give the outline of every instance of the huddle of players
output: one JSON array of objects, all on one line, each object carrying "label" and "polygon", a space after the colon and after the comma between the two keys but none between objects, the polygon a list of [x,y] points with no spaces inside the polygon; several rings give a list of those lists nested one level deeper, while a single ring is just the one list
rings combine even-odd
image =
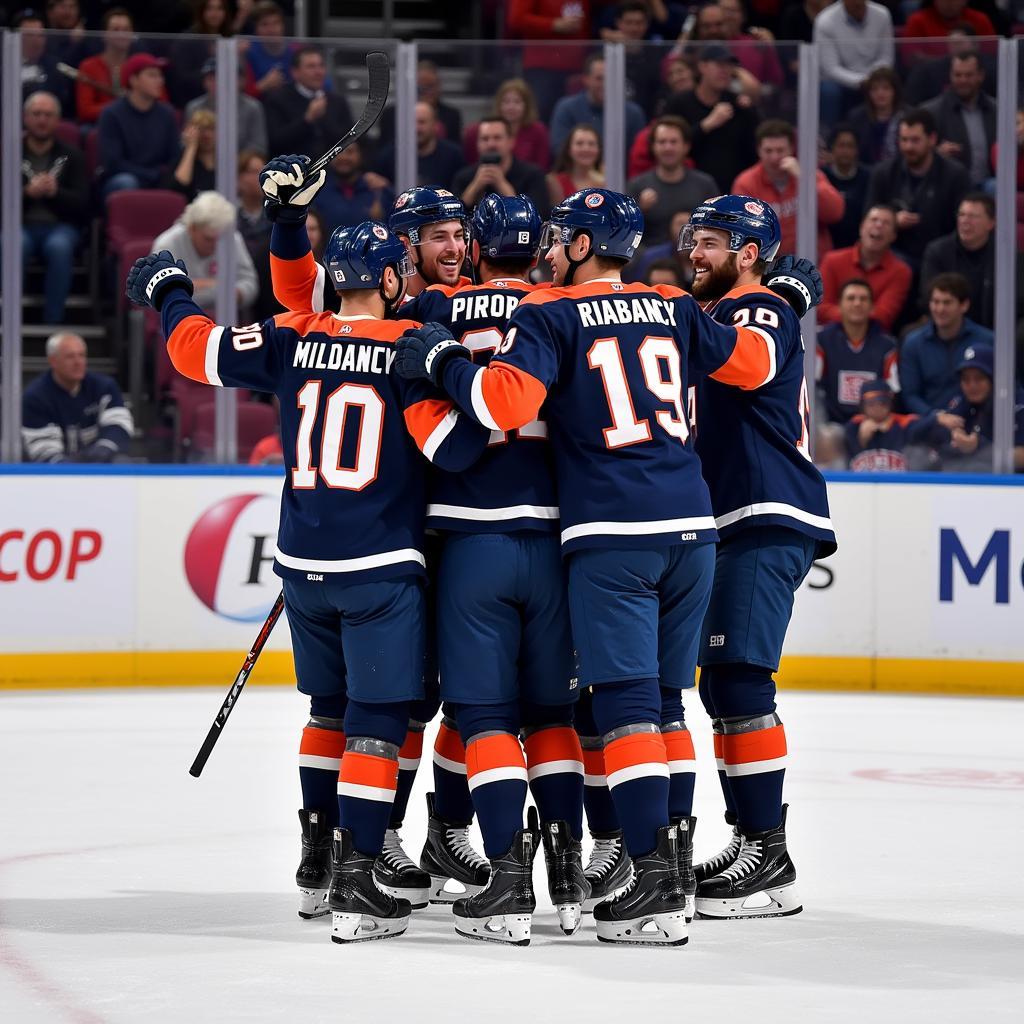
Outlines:
[{"label": "huddle of players", "polygon": [[[276,571],[283,576],[299,685],[313,706],[300,751],[303,802],[302,917],[333,912],[332,939],[345,942],[398,935],[407,927],[411,907],[452,900],[456,929],[469,937],[526,944],[535,903],[531,878],[534,853],[543,844],[551,898],[567,935],[592,908],[602,941],[681,945],[695,908],[706,916],[774,916],[799,911],[781,798],[786,738],[774,707],[774,678],[795,590],[815,557],[835,550],[823,482],[806,456],[807,417],[798,312],[817,300],[813,267],[779,263],[763,288],[759,281],[778,248],[779,228],[770,209],[746,197],[718,197],[698,209],[682,239],[698,272],[693,297],[670,287],[623,286],[617,274],[642,239],[643,218],[630,198],[598,188],[577,193],[553,211],[546,239],[528,199],[487,196],[468,225],[461,203],[444,190],[412,189],[397,198],[389,223],[338,229],[325,252],[326,272],[342,298],[340,315],[321,313],[323,273],[310,254],[302,220],[323,177],[303,182],[301,157],[272,160],[261,177],[275,225],[271,252],[276,294],[293,313],[244,329],[218,329],[190,302],[186,269],[163,253],[138,261],[128,295],[160,308],[174,364],[195,379],[278,392],[287,468]],[[348,504],[335,523],[350,539],[389,518],[370,496],[383,488],[413,516],[425,489],[426,524],[442,537],[424,601],[422,539],[354,559],[294,558],[299,532],[341,496]],[[692,866],[694,756],[679,693],[693,683],[699,641],[703,700],[713,720],[719,772],[733,835],[725,850],[706,864]],[[420,868],[403,853],[398,833],[422,744],[423,724],[437,712],[436,664],[418,667],[434,613],[444,718],[435,752],[435,795]],[[404,427],[437,468],[428,478],[407,456],[409,441],[380,431],[392,402],[404,410]],[[387,342],[386,377],[367,386],[358,340]],[[555,288],[534,288],[525,279],[540,244],[554,272]],[[488,862],[470,849],[466,828],[475,809]],[[596,846],[586,870],[581,857],[583,803]],[[393,320],[409,278],[424,288]],[[467,246],[479,285],[460,278]],[[527,787],[539,811],[522,827]],[[446,890],[449,877],[466,889],[458,900]],[[309,455],[320,445],[319,479]],[[362,443],[376,422],[377,445]],[[303,504],[317,513],[303,525]]]}]

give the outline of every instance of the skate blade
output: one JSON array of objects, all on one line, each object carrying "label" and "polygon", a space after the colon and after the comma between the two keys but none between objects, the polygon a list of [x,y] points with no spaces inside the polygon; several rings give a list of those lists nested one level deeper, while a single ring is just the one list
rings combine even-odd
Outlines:
[{"label": "skate blade", "polygon": [[609,943],[660,946],[680,946],[688,943],[688,933],[683,910],[669,913],[656,914],[621,922],[596,921],[598,941]]},{"label": "skate blade", "polygon": [[577,932],[581,924],[582,916],[582,903],[565,903],[555,905],[561,931],[567,936],[572,936]]},{"label": "skate blade", "polygon": [[407,900],[410,904],[412,910],[424,909],[428,904],[428,896],[430,891],[428,887],[412,888],[406,888],[383,885],[375,879],[375,884],[378,889],[396,898]]},{"label": "skate blade", "polygon": [[467,898],[475,895],[481,891],[483,887],[467,883],[463,883],[455,879],[444,876],[438,876],[432,875],[428,899],[431,904],[451,904],[461,898]]},{"label": "skate blade", "polygon": [[509,945],[526,946],[530,944],[532,921],[532,915],[528,914],[496,915],[489,918],[467,918],[455,916],[455,929],[459,935],[476,940],[494,942]]},{"label": "skate blade", "polygon": [[719,919],[762,918],[791,916],[801,912],[803,908],[795,884],[791,883],[783,886],[768,888],[743,898],[729,899],[715,899],[698,897],[696,901],[696,911],[702,918]]},{"label": "skate blade", "polygon": [[332,941],[336,943],[350,943],[390,938],[400,935],[408,928],[409,916],[394,918],[378,918],[371,915],[332,911]]},{"label": "skate blade", "polygon": [[299,888],[300,904],[298,914],[300,918],[308,920],[326,916],[330,911],[327,901],[329,889],[325,888]]}]

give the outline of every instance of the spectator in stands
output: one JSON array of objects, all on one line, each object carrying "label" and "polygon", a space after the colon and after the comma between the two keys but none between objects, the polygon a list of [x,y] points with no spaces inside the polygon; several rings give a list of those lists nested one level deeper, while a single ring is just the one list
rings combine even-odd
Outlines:
[{"label": "spectator in stands", "polygon": [[237,183],[238,203],[236,227],[246,246],[257,273],[258,289],[253,314],[254,321],[260,321],[279,312],[280,308],[274,299],[269,261],[270,243],[272,225],[266,216],[259,180],[260,171],[267,162],[267,155],[250,149],[239,154]]},{"label": "spectator in stands", "polygon": [[21,81],[23,99],[37,91],[46,91],[57,97],[62,110],[71,111],[72,107],[71,80],[56,69],[57,58],[48,52],[48,42],[45,32],[45,22],[42,16],[33,10],[25,10],[16,15],[13,21],[13,27],[20,30],[22,55]]},{"label": "spectator in stands", "polygon": [[870,284],[864,279],[851,279],[841,287],[839,299],[840,320],[818,329],[816,379],[824,400],[826,415],[829,422],[846,424],[860,409],[861,387],[867,381],[882,377],[897,391],[899,386],[896,371],[897,351],[895,339],[886,333],[872,314],[873,296]]},{"label": "spectator in stands", "polygon": [[892,245],[896,237],[896,212],[887,205],[875,205],[868,209],[860,224],[859,239],[855,245],[827,253],[820,265],[824,288],[824,299],[818,308],[818,320],[822,323],[831,323],[840,320],[839,298],[843,287],[849,280],[865,280],[871,288],[873,304],[872,315],[886,331],[892,331],[899,317],[911,287],[912,275],[911,268],[892,253]]},{"label": "spectator in stands", "polygon": [[944,409],[959,393],[954,369],[962,362],[966,349],[982,344],[993,345],[993,333],[969,319],[970,293],[968,282],[959,274],[940,274],[930,282],[928,293],[929,321],[909,334],[902,343],[899,359],[899,372],[904,408],[923,417],[936,410]]},{"label": "spectator in stands", "polygon": [[971,184],[977,188],[991,176],[992,167],[990,156],[996,133],[996,100],[982,91],[985,75],[978,53],[966,53],[951,60],[949,90],[923,106],[934,115],[939,139],[938,151],[945,157],[959,162],[967,170]]},{"label": "spectator in stands", "polygon": [[661,85],[659,52],[655,47],[647,45],[651,23],[650,10],[645,0],[622,0],[616,8],[614,32],[603,34],[606,41],[620,42],[624,45],[627,95],[643,109],[647,117],[651,116],[658,91]]},{"label": "spectator in stands", "polygon": [[690,151],[692,132],[688,123],[676,115],[664,115],[654,121],[649,137],[650,154],[655,163],[653,169],[628,181],[625,191],[636,200],[644,215],[645,224],[644,241],[645,247],[669,241],[669,226],[674,213],[680,210],[692,210],[704,200],[717,194],[717,186],[712,178],[701,171],[687,168],[686,163]]},{"label": "spectator in stands", "polygon": [[969,188],[966,170],[936,152],[937,136],[934,118],[929,111],[917,107],[901,114],[898,141],[900,155],[877,166],[873,171],[868,196],[869,205],[890,204],[897,210],[897,249],[914,270],[919,269],[925,246],[933,239],[953,230],[958,204]]},{"label": "spectator in stands", "polygon": [[666,59],[671,59],[678,56],[685,56],[694,61],[700,61],[710,44],[729,55],[732,65],[730,72],[730,91],[753,105],[761,98],[761,83],[741,64],[735,48],[724,45],[728,40],[726,29],[726,17],[717,3],[713,0],[697,9],[691,33],[684,30]]},{"label": "spectator in stands", "polygon": [[271,152],[308,154],[313,158],[324,152],[351,127],[353,121],[347,101],[342,97],[325,89],[327,72],[324,57],[316,46],[303,46],[293,52],[291,60],[292,81],[266,93],[264,100]]},{"label": "spectator in stands", "polygon": [[819,15],[833,0],[791,0],[783,9],[779,19],[778,38],[782,40],[809,43],[813,42],[814,22]]},{"label": "spectator in stands", "polygon": [[473,206],[487,193],[492,192],[508,197],[523,193],[532,200],[543,218],[549,210],[548,194],[543,172],[535,165],[518,160],[512,155],[513,137],[508,124],[501,118],[489,117],[479,122],[477,146],[480,157],[479,163],[463,168],[456,176],[451,190],[461,197],[467,208]]},{"label": "spectator in stands", "polygon": [[[978,53],[988,82],[993,83],[998,80],[998,66],[994,56],[979,51],[974,31],[969,26],[962,24],[951,32],[944,42],[943,47],[946,52],[940,56],[925,58],[919,56],[909,65],[903,97],[909,106],[918,106],[935,98],[948,86],[953,57],[970,53]],[[904,47],[900,46],[901,56]]]},{"label": "spectator in stands", "polygon": [[[592,38],[591,21],[591,0],[509,0],[507,24],[509,38],[541,41],[539,45],[524,45],[522,52],[523,76],[536,96],[541,120],[549,122],[557,99],[563,95],[567,79],[580,71],[586,51],[585,42]],[[552,140],[555,150],[561,145],[562,139]],[[565,43],[560,46],[549,45],[552,41]]]},{"label": "spectator in stands", "polygon": [[[463,139],[463,125],[462,116],[458,108],[444,102],[441,97],[442,89],[440,73],[436,64],[428,60],[420,60],[417,65],[417,94],[419,100],[429,103],[434,110],[439,128],[439,136],[459,145]],[[381,117],[380,138],[386,142],[393,142],[395,137],[395,121],[396,107],[390,106],[385,109]]]},{"label": "spectator in stands", "polygon": [[169,176],[177,165],[179,156],[178,128],[171,108],[159,100],[164,93],[163,61],[147,53],[138,53],[128,58],[121,67],[121,82],[126,94],[102,110],[98,124],[100,162],[105,179],[103,188],[104,196],[123,189],[157,188]]},{"label": "spectator in stands", "polygon": [[[245,69],[240,66],[239,73],[238,107],[236,121],[237,143],[239,150],[252,149],[265,153],[268,148],[266,120],[263,105],[257,100],[243,92]],[[216,112],[216,79],[217,63],[215,59],[210,59],[203,65],[202,72],[203,94],[190,101],[185,108],[185,121],[191,120],[194,113],[201,110]]]},{"label": "spectator in stands", "polygon": [[340,153],[329,166],[325,183],[316,196],[314,202],[323,219],[328,236],[340,226],[353,226],[365,220],[385,221],[395,197],[387,178],[365,170],[361,143],[355,142]]},{"label": "spectator in stands", "polygon": [[649,286],[666,285],[678,288],[687,288],[690,282],[685,281],[676,262],[670,259],[661,259],[653,261],[647,265],[646,271],[643,277],[643,283]]},{"label": "spectator in stands", "polygon": [[[134,23],[131,15],[124,7],[113,7],[106,11],[103,17],[103,48],[101,52],[84,59],[78,67],[79,75],[75,87],[77,115],[79,121],[88,125],[94,124],[104,108],[121,95],[120,69],[130,55],[133,45]],[[166,91],[162,99],[167,101]]]},{"label": "spectator in stands", "polygon": [[895,157],[898,152],[898,125],[902,105],[899,78],[890,67],[880,67],[873,70],[863,82],[862,87],[864,102],[850,110],[847,121],[856,133],[861,161],[870,166]]},{"label": "spectator in stands", "polygon": [[859,162],[859,150],[856,134],[847,123],[839,123],[832,131],[829,146],[829,161],[822,168],[827,178],[844,199],[844,212],[842,218],[829,227],[834,248],[844,248],[854,244],[857,240],[861,217],[867,195],[870,178],[868,167]]},{"label": "spectator in stands", "polygon": [[216,186],[216,117],[211,110],[198,110],[192,115],[182,133],[181,157],[168,183],[169,187],[184,194],[190,202],[202,191],[213,190]]},{"label": "spectator in stands", "polygon": [[856,472],[902,472],[911,467],[912,452],[908,460],[907,449],[923,443],[928,435],[917,414],[897,414],[893,413],[894,397],[892,389],[886,380],[879,378],[864,382],[861,388],[860,405],[861,412],[848,422],[845,429],[846,448],[850,459],[849,470]]},{"label": "spectator in stands", "polygon": [[[1016,152],[1016,188],[1018,193],[1024,192],[1024,110],[1017,109],[1015,122]],[[998,152],[998,144],[993,144],[991,152],[991,162],[994,169],[996,167]],[[985,190],[994,196],[996,183],[994,178],[986,182]]]},{"label": "spectator in stands", "polygon": [[[994,351],[990,344],[977,344],[966,349],[956,369],[958,392],[943,412],[934,412],[923,421],[932,443],[938,447],[943,469],[960,472],[991,472],[994,435],[994,410],[993,395]],[[1024,390],[1017,388],[1014,397],[1014,427],[1013,431],[1014,469],[1019,472],[1024,470]]]},{"label": "spectator in stands", "polygon": [[185,262],[194,285],[194,300],[206,310],[213,310],[216,293],[216,249],[220,235],[232,230],[236,255],[236,293],[239,306],[247,311],[256,298],[257,288],[256,272],[241,234],[235,229],[236,215],[234,206],[217,192],[201,192],[187,207],[177,222],[155,239],[152,248],[155,253],[165,249]]},{"label": "spectator in stands", "polygon": [[245,55],[254,83],[255,90],[261,97],[291,81],[291,56],[297,45],[284,40],[285,22],[282,8],[272,0],[262,0],[252,8],[251,18],[254,33],[257,38],[249,42],[245,49]]},{"label": "spectator in stands", "polygon": [[772,91],[778,90],[783,84],[783,72],[775,46],[775,38],[770,31],[762,27],[752,26],[744,32],[747,13],[741,0],[716,0],[723,20],[723,36],[741,65],[761,86],[763,99],[765,87]]},{"label": "spectator in stands", "polygon": [[[512,131],[514,140],[513,154],[519,160],[536,165],[546,171],[551,162],[551,149],[548,129],[538,118],[536,101],[531,89],[523,79],[510,79],[499,85],[489,115],[502,118],[508,122]],[[477,145],[477,125],[471,125],[464,134],[465,162],[474,163],[478,160]]]},{"label": "spectator in stands", "polygon": [[820,102],[820,119],[825,126],[832,126],[858,100],[862,83],[876,67],[893,67],[895,59],[893,18],[886,7],[871,0],[837,0],[819,13],[814,22],[813,41],[818,45],[821,77]]},{"label": "spectator in stands", "polygon": [[60,108],[56,97],[46,92],[35,92],[25,100],[23,115],[24,128],[22,158],[23,177],[22,238],[22,261],[25,268],[34,260],[40,260],[45,267],[43,321],[50,324],[62,324],[67,297],[71,287],[74,258],[80,235],[80,226],[87,208],[89,184],[83,152],[60,141],[55,134],[60,117]]},{"label": "spectator in stands", "polygon": [[[771,205],[778,216],[782,233],[781,254],[796,253],[796,217],[801,169],[794,153],[796,134],[792,125],[780,119],[762,122],[755,135],[759,162],[737,176],[731,187],[731,193],[753,196]],[[817,242],[817,256],[818,260],[833,247],[827,226],[840,220],[845,208],[843,198],[821,170],[814,168],[818,223]]]},{"label": "spectator in stands", "polygon": [[72,67],[78,67],[83,59],[90,51],[91,44],[85,38],[86,26],[78,0],[47,0],[46,21],[48,29],[53,33],[50,37],[48,49],[55,60],[65,63]]},{"label": "spectator in stands", "polygon": [[232,35],[231,20],[226,0],[193,0],[194,20],[187,30],[187,37],[180,38],[171,46],[169,57],[171,97],[176,107],[182,107],[203,93],[203,70],[207,61],[216,57],[216,38]]},{"label": "spectator in stands", "polygon": [[678,276],[683,283],[683,287],[689,288],[694,276],[694,271],[688,252],[679,250],[678,237],[691,218],[691,210],[677,210],[673,215],[670,222],[667,241],[647,246],[623,269],[622,278],[628,283],[647,280],[650,269],[656,264],[670,263],[674,265]]},{"label": "spectator in stands", "polygon": [[115,456],[126,453],[134,428],[131,414],[125,406],[120,390],[112,378],[88,370],[86,344],[79,335],[59,331],[46,341],[46,353],[50,369],[26,388],[22,400],[22,436],[26,459],[31,462],[53,463],[70,462],[110,462]]},{"label": "spectator in stands", "polygon": [[718,192],[726,192],[737,175],[757,159],[754,137],[759,118],[749,101],[735,95],[730,90],[735,59],[724,46],[713,44],[702,48],[698,56],[698,84],[694,90],[671,98],[666,104],[666,113],[678,115],[688,122],[693,130],[692,157],[696,166],[715,179]]},{"label": "spectator in stands", "polygon": [[562,146],[551,172],[545,177],[551,206],[557,205],[570,194],[585,188],[600,188],[605,186],[601,136],[591,125],[579,125],[572,129]]},{"label": "spectator in stands", "polygon": [[[313,255],[318,262],[322,262],[324,252],[328,238],[324,225],[324,221],[318,211],[311,207],[308,211],[306,221],[306,228],[307,236]],[[329,281],[326,286],[331,287]]]},{"label": "spectator in stands", "polygon": [[[976,36],[995,36],[996,31],[989,16],[967,6],[967,0],[923,0],[921,6],[908,17],[903,34],[907,40],[942,39],[966,24]],[[900,51],[902,60],[910,67],[917,60],[942,55],[944,48],[941,43],[912,42],[901,47]]]},{"label": "spectator in stands", "polygon": [[[455,176],[465,163],[462,149],[451,140],[439,137],[438,124],[434,107],[428,102],[421,100],[415,104],[416,161],[416,184],[451,189]],[[392,143],[380,151],[375,161],[376,170],[391,181],[395,179],[396,148]]]},{"label": "spectator in stands", "polygon": [[[559,149],[572,130],[577,124],[589,124],[603,137],[604,123],[605,63],[602,54],[596,53],[586,59],[583,77],[583,90],[573,95],[563,96],[555,106],[551,121],[551,143],[554,148]],[[628,99],[625,104],[625,143],[628,148],[636,134],[642,129],[647,119],[641,107]]]},{"label": "spectator in stands", "polygon": [[[692,90],[696,84],[696,71],[694,62],[690,59],[680,55],[662,61],[662,84],[659,89],[655,103],[655,115],[659,116],[665,112],[665,108],[669,100],[673,97]],[[646,166],[636,173],[650,168]]]}]

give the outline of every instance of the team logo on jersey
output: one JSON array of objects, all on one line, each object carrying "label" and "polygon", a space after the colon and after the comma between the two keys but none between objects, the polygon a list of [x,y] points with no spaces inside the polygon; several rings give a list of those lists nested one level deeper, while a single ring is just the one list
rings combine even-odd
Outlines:
[{"label": "team logo on jersey", "polygon": [[249,493],[227,497],[205,510],[192,527],[185,542],[184,569],[189,585],[200,602],[217,615],[238,622],[260,622],[267,616],[280,589],[280,584],[272,570],[279,515],[279,500],[271,495]]},{"label": "team logo on jersey", "polygon": [[725,634],[718,634],[709,636],[709,647],[714,648],[725,647]]},{"label": "team logo on jersey", "polygon": [[374,235],[378,240],[385,241],[387,240],[388,236],[387,230],[379,224],[374,224],[372,230]]},{"label": "team logo on jersey", "polygon": [[764,208],[761,204],[751,201],[749,201],[744,204],[744,210],[754,216],[763,216],[764,212]]},{"label": "team logo on jersey", "polygon": [[344,324],[340,329],[339,333],[344,334],[351,334],[353,330],[352,326],[348,324]]},{"label": "team logo on jersey", "polygon": [[585,202],[586,206],[593,209],[602,205],[605,200],[604,196],[598,193],[592,193],[586,197]]}]

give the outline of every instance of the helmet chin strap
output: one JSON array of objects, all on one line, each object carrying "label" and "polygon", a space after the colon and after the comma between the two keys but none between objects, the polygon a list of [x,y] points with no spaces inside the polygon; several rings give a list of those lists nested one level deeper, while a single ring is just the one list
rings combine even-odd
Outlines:
[{"label": "helmet chin strap", "polygon": [[[399,307],[405,291],[403,280],[399,275],[399,289],[397,295],[389,298],[384,289],[383,278],[378,286],[378,292],[385,306],[385,318],[391,318]],[[397,268],[395,268],[396,275],[398,273]]]},{"label": "helmet chin strap", "polygon": [[[591,241],[591,246],[588,250],[587,254],[580,260],[574,260],[570,255],[570,249],[572,242],[567,245],[563,245],[563,253],[567,262],[569,265],[564,278],[564,286],[572,285],[574,278],[576,268],[588,261],[593,256],[592,239],[588,232],[583,231],[579,234],[586,234]],[[573,242],[580,236],[576,235],[573,239]]]}]

